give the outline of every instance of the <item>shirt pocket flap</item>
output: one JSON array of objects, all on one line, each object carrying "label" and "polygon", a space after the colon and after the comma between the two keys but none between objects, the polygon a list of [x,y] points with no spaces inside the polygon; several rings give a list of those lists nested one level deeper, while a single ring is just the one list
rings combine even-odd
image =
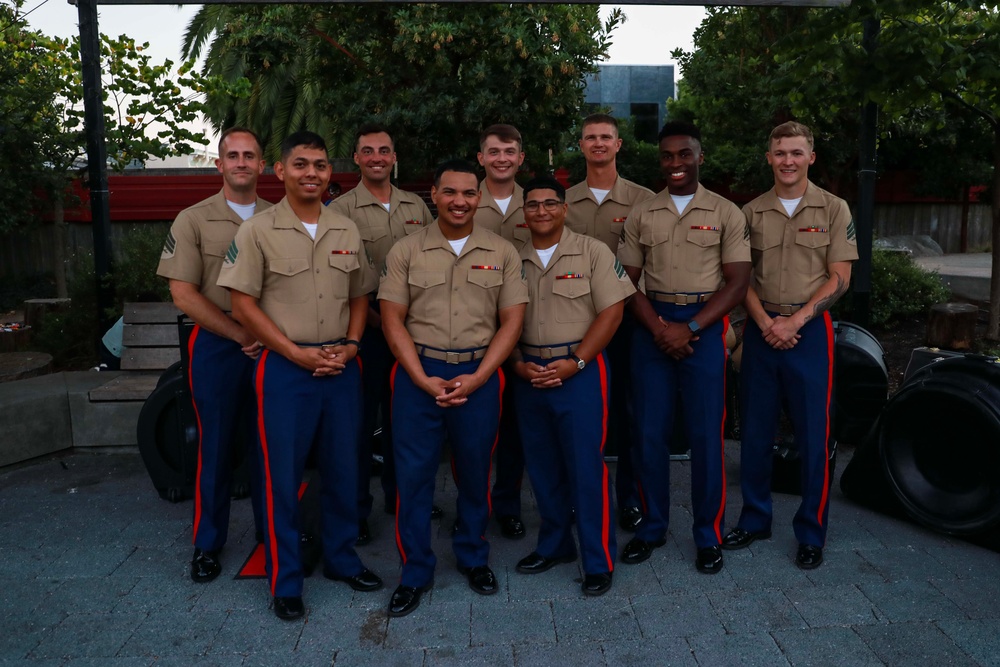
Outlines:
[{"label": "shirt pocket flap", "polygon": [[688,230],[687,235],[687,241],[700,247],[709,247],[721,244],[721,231],[716,229],[699,229],[693,228]]},{"label": "shirt pocket flap", "polygon": [[350,272],[360,268],[360,264],[358,254],[331,254],[329,257],[329,266],[340,270],[344,272]]},{"label": "shirt pocket flap", "polygon": [[571,299],[589,295],[591,291],[590,281],[584,278],[582,279],[556,279],[553,284],[552,291],[554,294]]},{"label": "shirt pocket flap", "polygon": [[270,261],[268,267],[271,272],[286,276],[292,276],[309,269],[309,260],[306,258],[275,258]]},{"label": "shirt pocket flap", "polygon": [[830,245],[830,234],[826,231],[807,231],[801,230],[796,232],[796,237],[795,241],[797,245],[809,248],[818,248]]},{"label": "shirt pocket flap", "polygon": [[429,288],[445,284],[446,280],[446,275],[444,271],[411,271],[408,275],[408,284],[415,287],[424,288]]},{"label": "shirt pocket flap", "polygon": [[484,288],[492,288],[500,286],[503,281],[503,276],[501,270],[485,269],[470,269],[468,273],[468,282],[472,283]]}]

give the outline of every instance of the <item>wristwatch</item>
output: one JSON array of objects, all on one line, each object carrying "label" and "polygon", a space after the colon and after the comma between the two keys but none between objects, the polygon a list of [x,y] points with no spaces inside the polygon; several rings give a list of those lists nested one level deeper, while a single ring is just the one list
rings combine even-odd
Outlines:
[{"label": "wristwatch", "polygon": [[586,363],[583,359],[573,353],[570,357],[572,359],[576,362],[577,368],[581,371],[585,369]]},{"label": "wristwatch", "polygon": [[695,335],[701,331],[701,327],[693,320],[687,321],[687,326],[691,333]]}]

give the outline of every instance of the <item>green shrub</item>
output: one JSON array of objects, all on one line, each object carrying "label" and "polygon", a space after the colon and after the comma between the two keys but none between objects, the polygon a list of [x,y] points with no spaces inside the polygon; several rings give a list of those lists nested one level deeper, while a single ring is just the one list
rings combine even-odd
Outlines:
[{"label": "green shrub", "polygon": [[115,287],[117,310],[115,317],[120,316],[123,302],[144,301],[170,301],[168,282],[155,274],[168,229],[165,225],[143,224],[132,226],[120,239],[119,258],[114,267],[113,279]]},{"label": "green shrub", "polygon": [[7,276],[0,280],[0,312],[4,312],[21,309],[25,300],[35,298],[52,298],[56,296],[55,286],[51,273],[37,273],[30,274]]},{"label": "green shrub", "polygon": [[[874,249],[872,257],[872,289],[870,297],[870,312],[869,325],[875,328],[890,328],[893,324],[906,318],[926,314],[931,305],[949,300],[950,292],[936,273],[927,271],[912,261],[909,255],[903,252]],[[833,315],[839,319],[852,311],[853,288],[846,297],[835,305]]]},{"label": "green shrub", "polygon": [[98,312],[93,257],[89,254],[72,257],[67,288],[71,301],[69,307],[62,311],[47,313],[43,318],[39,329],[34,338],[33,347],[50,354],[57,369],[70,368],[74,369],[85,368],[95,365],[97,358],[97,341],[104,332],[99,332]]}]

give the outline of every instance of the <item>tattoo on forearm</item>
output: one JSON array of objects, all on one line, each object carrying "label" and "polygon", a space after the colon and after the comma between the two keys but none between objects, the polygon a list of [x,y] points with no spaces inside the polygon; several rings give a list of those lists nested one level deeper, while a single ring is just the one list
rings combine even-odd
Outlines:
[{"label": "tattoo on forearm", "polygon": [[806,319],[807,322],[824,312],[830,309],[835,302],[848,290],[848,283],[838,274],[836,274],[836,287],[833,293],[817,302],[813,310],[812,314],[808,315]]}]

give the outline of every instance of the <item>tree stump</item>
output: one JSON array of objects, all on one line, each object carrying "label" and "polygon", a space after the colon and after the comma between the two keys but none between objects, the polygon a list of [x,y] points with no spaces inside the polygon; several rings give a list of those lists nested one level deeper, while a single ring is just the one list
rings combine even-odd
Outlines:
[{"label": "tree stump", "polygon": [[978,308],[972,304],[958,303],[941,303],[932,306],[929,313],[926,336],[927,346],[956,351],[966,351],[970,350],[975,339],[975,334],[978,312]]}]

